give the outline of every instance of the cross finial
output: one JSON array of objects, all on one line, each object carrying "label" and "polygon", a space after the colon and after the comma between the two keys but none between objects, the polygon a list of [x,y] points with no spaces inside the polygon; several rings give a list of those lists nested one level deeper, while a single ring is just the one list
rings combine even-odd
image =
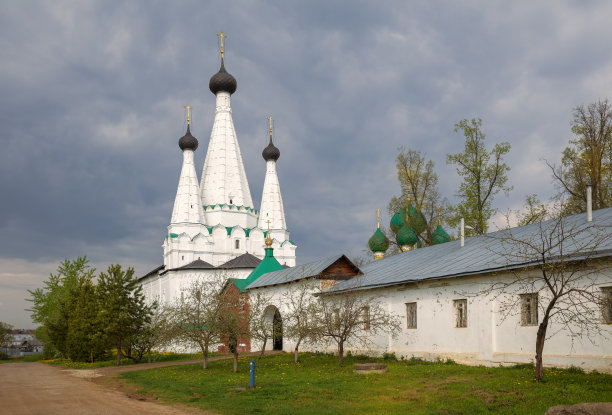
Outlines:
[{"label": "cross finial", "polygon": [[377,208],[377,227],[379,230],[380,226],[380,210],[381,209]]},{"label": "cross finial", "polygon": [[187,110],[187,125],[190,125],[190,109],[193,108],[189,105],[187,105],[183,107]]},{"label": "cross finial", "polygon": [[272,137],[273,127],[273,120],[272,116],[267,117],[267,118],[269,122],[269,131],[270,137]]},{"label": "cross finial", "polygon": [[437,206],[438,218],[438,225],[441,225],[441,221],[440,217],[441,207],[440,205]]},{"label": "cross finial", "polygon": [[217,36],[220,38],[220,49],[221,57],[223,60],[224,54],[224,39],[228,37],[221,31]]},{"label": "cross finial", "polygon": [[271,248],[272,244],[272,240],[270,234],[270,225],[271,221],[269,220],[267,220],[268,227],[267,236],[265,240],[265,243],[267,248]]}]

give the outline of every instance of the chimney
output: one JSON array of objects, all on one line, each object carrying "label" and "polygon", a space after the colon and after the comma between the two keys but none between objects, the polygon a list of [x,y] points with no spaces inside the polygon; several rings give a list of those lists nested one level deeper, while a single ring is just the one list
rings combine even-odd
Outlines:
[{"label": "chimney", "polygon": [[587,222],[592,222],[592,187],[590,184],[586,186],[587,208]]},{"label": "chimney", "polygon": [[461,225],[460,234],[460,246],[462,247],[464,246],[464,242],[465,230],[464,218],[461,218],[461,222],[460,227]]}]

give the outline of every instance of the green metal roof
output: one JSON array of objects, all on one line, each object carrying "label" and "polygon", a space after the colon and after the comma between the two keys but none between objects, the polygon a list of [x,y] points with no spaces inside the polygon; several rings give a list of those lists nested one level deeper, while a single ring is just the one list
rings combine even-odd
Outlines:
[{"label": "green metal roof", "polygon": [[238,289],[242,292],[246,292],[246,287],[257,279],[263,274],[275,271],[282,270],[283,266],[279,263],[273,255],[273,248],[265,248],[265,257],[249,275],[246,279],[233,279],[233,282]]}]

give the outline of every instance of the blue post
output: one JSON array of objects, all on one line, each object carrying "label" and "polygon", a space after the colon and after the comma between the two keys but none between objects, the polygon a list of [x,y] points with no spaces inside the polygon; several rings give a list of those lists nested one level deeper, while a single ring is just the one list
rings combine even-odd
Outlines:
[{"label": "blue post", "polygon": [[254,388],[255,386],[255,362],[256,361],[252,360],[250,362],[250,388]]}]

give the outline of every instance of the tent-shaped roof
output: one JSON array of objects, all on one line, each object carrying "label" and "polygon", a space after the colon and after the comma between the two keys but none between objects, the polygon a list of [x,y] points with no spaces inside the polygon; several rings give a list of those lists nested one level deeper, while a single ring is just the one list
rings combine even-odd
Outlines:
[{"label": "tent-shaped roof", "polygon": [[272,248],[266,248],[266,256],[249,275],[246,279],[233,279],[233,282],[238,289],[242,292],[246,292],[246,287],[257,279],[262,275],[268,273],[284,269],[282,265],[274,257]]}]

